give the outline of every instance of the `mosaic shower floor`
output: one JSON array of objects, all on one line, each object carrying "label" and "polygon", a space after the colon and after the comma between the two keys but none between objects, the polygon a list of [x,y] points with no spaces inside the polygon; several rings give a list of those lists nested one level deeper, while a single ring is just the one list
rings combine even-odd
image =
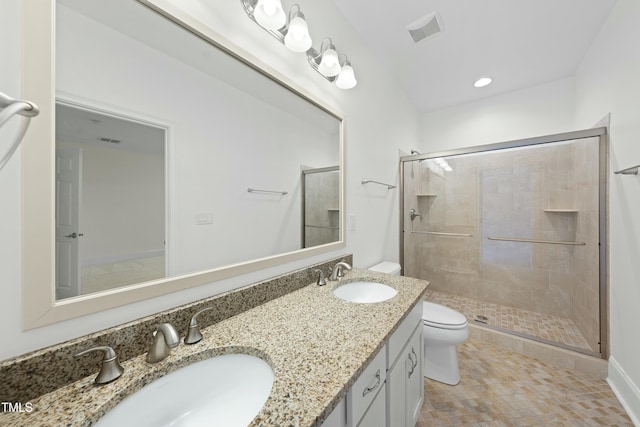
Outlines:
[{"label": "mosaic shower floor", "polygon": [[451,386],[424,378],[425,399],[416,427],[458,426],[463,427],[543,426],[548,427],[624,426],[633,427],[633,424],[605,380],[598,379],[585,374],[559,368],[545,363],[537,359],[483,342],[469,339],[457,347],[462,381],[457,386]]},{"label": "mosaic shower floor", "polygon": [[599,349],[591,349],[575,324],[572,320],[515,308],[431,290],[427,290],[425,300],[444,305],[464,314],[470,323],[481,325],[473,320],[480,316],[485,316],[487,325],[494,326],[546,340],[592,352],[599,352]]}]

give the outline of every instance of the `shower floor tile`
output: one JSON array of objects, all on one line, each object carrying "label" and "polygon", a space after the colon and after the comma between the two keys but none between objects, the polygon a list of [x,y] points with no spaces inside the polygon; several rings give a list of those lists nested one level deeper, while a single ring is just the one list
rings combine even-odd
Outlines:
[{"label": "shower floor tile", "polygon": [[427,290],[425,300],[447,306],[464,314],[470,323],[479,324],[473,320],[480,316],[484,316],[488,325],[494,326],[580,349],[597,353],[599,349],[592,349],[586,341],[573,321],[569,319],[534,312],[482,301],[432,290]]},{"label": "shower floor tile", "polygon": [[486,427],[511,426],[626,426],[633,427],[633,424],[605,380],[598,379],[585,374],[563,369],[550,365],[531,357],[476,340],[468,339],[457,347],[461,377],[461,382],[455,387],[424,378],[425,398],[416,427],[451,426]]}]

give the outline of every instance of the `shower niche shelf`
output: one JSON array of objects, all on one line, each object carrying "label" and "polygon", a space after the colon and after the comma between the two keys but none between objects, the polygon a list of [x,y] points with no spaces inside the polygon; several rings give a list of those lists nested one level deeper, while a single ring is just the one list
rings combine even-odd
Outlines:
[{"label": "shower niche shelf", "polygon": [[438,194],[426,193],[419,193],[415,195],[418,197],[436,197],[437,195]]},{"label": "shower niche shelf", "polygon": [[544,212],[553,213],[578,213],[579,211],[575,209],[543,209]]}]

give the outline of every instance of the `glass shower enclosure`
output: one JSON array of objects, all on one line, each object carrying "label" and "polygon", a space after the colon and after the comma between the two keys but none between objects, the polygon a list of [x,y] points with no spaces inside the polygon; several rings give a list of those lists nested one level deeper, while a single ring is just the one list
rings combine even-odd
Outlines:
[{"label": "glass shower enclosure", "polygon": [[606,357],[606,328],[606,128],[594,129],[431,154],[401,157],[401,259],[404,275],[431,281],[426,299],[451,307],[465,314],[471,323],[594,356]]}]

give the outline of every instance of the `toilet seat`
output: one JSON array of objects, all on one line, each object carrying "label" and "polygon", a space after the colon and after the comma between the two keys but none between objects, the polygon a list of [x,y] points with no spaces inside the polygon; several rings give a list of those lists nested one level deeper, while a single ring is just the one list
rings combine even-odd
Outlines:
[{"label": "toilet seat", "polygon": [[459,312],[448,307],[442,306],[442,305],[424,301],[423,304],[423,311],[422,318],[425,326],[433,327],[441,329],[457,330],[466,328],[468,324],[466,317]]}]

